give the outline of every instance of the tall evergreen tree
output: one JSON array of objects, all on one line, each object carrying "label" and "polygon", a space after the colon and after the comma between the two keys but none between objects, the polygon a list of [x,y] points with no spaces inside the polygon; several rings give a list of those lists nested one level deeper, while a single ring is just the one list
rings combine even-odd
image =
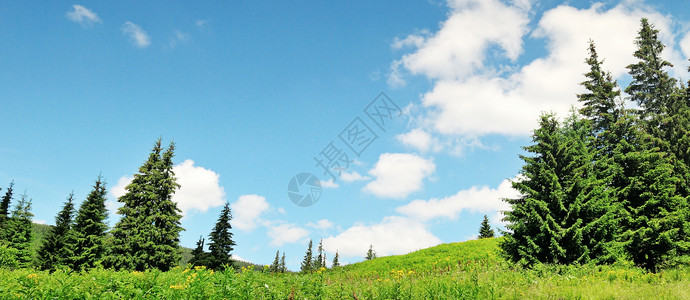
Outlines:
[{"label": "tall evergreen tree", "polygon": [[280,272],[283,273],[287,272],[285,257],[285,252],[283,252],[280,262]]},{"label": "tall evergreen tree", "polygon": [[32,200],[28,198],[26,192],[20,196],[20,200],[15,207],[10,218],[7,222],[7,228],[6,235],[10,247],[17,250],[17,259],[19,267],[30,267],[33,261],[31,248],[32,236],[32,220],[33,215],[31,211],[31,204]]},{"label": "tall evergreen tree", "polygon": [[[14,181],[12,181],[6,191],[5,194],[0,201],[0,230],[5,231],[6,222],[9,217],[9,209],[10,205],[13,195],[13,189]],[[0,233],[0,241],[6,238],[4,234]]]},{"label": "tall evergreen tree", "polygon": [[665,46],[658,39],[658,30],[651,25],[645,17],[641,21],[641,27],[635,42],[637,49],[634,53],[634,57],[640,60],[636,63],[628,65],[629,73],[633,79],[629,86],[625,89],[626,93],[630,95],[630,99],[638,104],[643,108],[642,113],[643,116],[664,114],[671,101],[671,96],[674,91],[676,83],[675,79],[670,77],[664,68],[674,66],[660,56]]},{"label": "tall evergreen tree", "polygon": [[211,266],[211,263],[209,253],[204,251],[204,247],[205,239],[201,236],[200,236],[195,248],[192,252],[192,257],[189,262],[192,266]]},{"label": "tall evergreen tree", "polygon": [[322,239],[321,239],[318,246],[317,251],[318,255],[315,261],[315,268],[313,269],[317,270],[323,267],[326,267],[325,260],[325,254],[324,252]]},{"label": "tall evergreen tree", "polygon": [[271,273],[276,273],[280,272],[280,251],[277,251],[273,263],[270,265],[269,269]]},{"label": "tall evergreen tree", "polygon": [[367,252],[365,259],[367,260],[371,260],[376,258],[377,257],[372,245],[371,244]]},{"label": "tall evergreen tree", "polygon": [[487,215],[484,215],[484,218],[480,226],[479,233],[479,237],[480,239],[485,238],[493,238],[495,234],[494,230],[492,229],[488,219]]},{"label": "tall evergreen tree", "polygon": [[333,259],[332,264],[332,268],[335,268],[340,266],[339,259],[339,254],[337,250],[336,253]]},{"label": "tall evergreen tree", "polygon": [[[613,124],[617,121],[619,112],[616,100],[620,97],[620,90],[618,87],[617,82],[613,80],[610,72],[603,70],[602,65],[603,62],[599,60],[594,42],[590,40],[589,45],[589,51],[590,55],[585,61],[589,68],[589,72],[584,75],[588,79],[580,84],[587,89],[586,93],[577,95],[578,99],[584,105],[579,111],[584,117],[591,121],[591,128],[595,136],[603,135],[610,130]],[[600,144],[605,145],[605,143]]]},{"label": "tall evergreen tree", "polygon": [[634,119],[629,117],[621,125],[623,138],[616,148],[615,161],[620,168],[614,179],[614,184],[620,187],[617,198],[621,201],[619,228],[619,241],[634,263],[649,270],[656,271],[663,262],[679,254],[679,246],[685,242],[679,232],[686,221],[685,213],[688,209],[686,198],[677,194],[677,187],[680,179],[673,170],[672,156],[656,147],[653,142],[654,139],[639,126],[634,126]]},{"label": "tall evergreen tree", "polygon": [[529,266],[539,262],[546,263],[585,263],[592,257],[589,244],[595,241],[588,236],[587,228],[591,228],[590,224],[601,217],[587,212],[585,208],[589,206],[599,209],[597,213],[602,213],[600,205],[605,207],[606,203],[599,202],[602,187],[597,187],[591,167],[591,156],[583,139],[588,131],[586,123],[580,120],[573,113],[562,128],[552,114],[541,115],[540,126],[533,133],[533,145],[523,148],[535,156],[520,156],[525,163],[521,171],[522,179],[512,183],[513,187],[523,195],[516,199],[503,199],[511,205],[512,210],[506,213],[507,227],[511,232],[506,232],[506,236],[500,245],[508,259]]},{"label": "tall evergreen tree", "polygon": [[230,232],[231,226],[230,222],[232,218],[231,211],[229,204],[226,202],[224,207],[214,228],[209,237],[209,247],[212,264],[210,265],[214,269],[219,269],[226,266],[233,267],[233,261],[231,257],[231,252],[236,244],[232,239],[234,235]]},{"label": "tall evergreen tree", "polygon": [[102,262],[105,251],[104,245],[108,226],[105,222],[107,218],[107,209],[105,204],[107,191],[106,184],[100,175],[96,179],[92,190],[87,197],[85,201],[81,204],[76,217],[73,231],[74,242],[73,246],[74,252],[70,260],[72,269],[77,270],[87,269],[102,266]]},{"label": "tall evergreen tree", "polygon": [[312,245],[312,240],[310,240],[302,263],[300,271],[303,273],[307,273],[312,271],[314,270],[314,266],[312,249],[313,243]]},{"label": "tall evergreen tree", "polygon": [[72,233],[73,217],[75,213],[74,204],[74,196],[71,192],[62,209],[55,218],[55,226],[49,231],[37,253],[38,255],[38,267],[43,270],[53,270],[59,267],[70,265],[68,259],[73,255],[74,247],[70,243]]},{"label": "tall evergreen tree", "polygon": [[181,252],[179,248],[179,233],[184,229],[180,226],[181,212],[171,197],[179,186],[174,175],[172,160],[175,148],[172,142],[164,153],[159,138],[155,144],[146,162],[142,165],[130,184],[124,189],[128,192],[117,200],[124,205],[117,210],[122,217],[111,232],[113,236],[112,252],[106,262],[108,266],[120,269],[133,269],[141,271],[147,269],[155,268],[166,271],[178,263],[181,257]]}]

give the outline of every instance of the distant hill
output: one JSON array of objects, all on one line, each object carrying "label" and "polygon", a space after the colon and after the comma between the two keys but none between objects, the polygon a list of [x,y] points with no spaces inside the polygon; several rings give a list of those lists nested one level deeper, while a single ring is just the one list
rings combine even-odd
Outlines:
[{"label": "distant hill", "polygon": [[[32,223],[32,237],[33,235],[32,244],[32,248],[37,251],[44,239],[53,226],[51,225]],[[193,249],[185,247],[181,247],[182,253],[182,257],[180,261],[179,265],[183,267],[186,266],[189,261],[192,257],[192,253]],[[248,262],[240,261],[236,261],[236,266],[241,267],[254,266],[255,270],[261,270],[264,266],[255,264]]]}]

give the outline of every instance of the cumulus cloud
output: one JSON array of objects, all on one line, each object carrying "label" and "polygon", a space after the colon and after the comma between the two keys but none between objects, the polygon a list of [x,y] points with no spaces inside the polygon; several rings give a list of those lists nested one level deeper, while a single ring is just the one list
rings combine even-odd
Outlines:
[{"label": "cumulus cloud", "polygon": [[70,20],[80,24],[84,27],[88,27],[93,25],[95,23],[100,23],[101,20],[96,13],[83,6],[79,5],[73,5],[72,10],[66,13],[66,17]]},{"label": "cumulus cloud", "polygon": [[[518,192],[512,188],[511,181],[517,180],[517,178],[510,180],[503,180],[497,188],[490,188],[486,186],[479,187],[475,186],[466,190],[462,190],[451,196],[439,199],[435,198],[427,200],[415,200],[406,205],[396,208],[397,212],[418,220],[425,221],[437,218],[444,218],[453,219],[457,218],[460,213],[464,211],[488,213],[509,210],[510,208],[509,204],[501,200],[505,198],[515,198],[519,196]],[[494,222],[500,220],[500,217],[494,217]]]},{"label": "cumulus cloud", "polygon": [[233,213],[233,220],[231,220],[232,227],[242,230],[251,230],[256,228],[260,216],[269,209],[270,206],[264,197],[257,195],[241,195],[237,201],[231,204],[231,206]]},{"label": "cumulus cloud", "polygon": [[344,181],[349,183],[350,182],[358,181],[367,180],[370,178],[365,176],[364,176],[355,171],[351,171],[353,172],[342,172],[340,176],[340,178]]},{"label": "cumulus cloud", "polygon": [[338,188],[339,186],[332,178],[327,181],[321,180],[320,183],[321,187],[324,188]]},{"label": "cumulus cloud", "polygon": [[327,252],[334,253],[338,251],[339,255],[363,257],[371,244],[379,256],[405,254],[420,249],[434,246],[440,243],[440,239],[435,236],[428,230],[423,222],[409,218],[397,216],[387,216],[379,223],[367,225],[363,224],[356,224],[338,235],[328,237],[323,239],[324,248]]},{"label": "cumulus cloud", "polygon": [[306,225],[308,226],[316,229],[325,230],[332,228],[334,224],[330,221],[326,219],[321,219],[323,220],[320,220],[315,223],[310,222]]},{"label": "cumulus cloud", "polygon": [[375,178],[362,189],[382,198],[403,198],[412,193],[421,189],[423,184],[423,180],[434,172],[436,166],[432,161],[413,154],[403,153],[385,153],[380,155],[377,163],[368,173]]},{"label": "cumulus cloud", "polygon": [[404,145],[411,147],[421,152],[428,152],[429,150],[436,151],[440,150],[441,146],[438,140],[433,137],[429,133],[422,129],[417,128],[405,133],[401,134],[397,136],[398,141]]},{"label": "cumulus cloud", "polygon": [[[209,208],[224,205],[225,192],[223,187],[219,183],[219,175],[213,171],[199,166],[194,166],[194,161],[189,159],[179,164],[174,166],[173,169],[177,178],[177,183],[181,186],[174,194],[172,200],[176,202],[182,213],[184,215],[191,211],[206,212]],[[110,194],[115,198],[119,198],[126,193],[125,187],[130,184],[134,177],[130,176],[123,176],[118,181],[110,190]],[[106,204],[109,210],[113,214],[116,212],[117,208],[121,206],[119,202],[109,201]]]},{"label": "cumulus cloud", "polygon": [[151,43],[150,39],[148,35],[140,26],[129,21],[128,21],[123,24],[122,29],[122,33],[129,37],[133,45],[137,47],[142,48],[148,47]]},{"label": "cumulus cloud", "polygon": [[[535,127],[539,113],[550,110],[564,116],[572,105],[577,105],[576,95],[582,91],[580,84],[587,69],[584,60],[587,56],[587,43],[591,38],[595,41],[599,56],[605,59],[604,66],[618,79],[627,74],[625,66],[635,61],[632,55],[635,49],[634,40],[637,34],[640,17],[648,17],[660,32],[660,39],[668,46],[661,55],[676,66],[673,73],[678,75],[685,64],[674,42],[671,17],[662,15],[636,1],[627,1],[606,10],[598,3],[587,9],[579,9],[566,5],[561,5],[545,12],[529,36],[529,2],[523,1],[512,5],[496,0],[460,0],[449,1],[450,15],[438,31],[424,35],[414,35],[393,43],[394,47],[401,45],[416,47],[414,51],[393,62],[391,75],[395,81],[402,81],[402,69],[412,74],[422,75],[434,81],[434,87],[421,97],[422,123],[428,124],[431,130],[448,136],[469,135],[480,136],[489,134],[526,135]],[[546,54],[520,65],[514,63],[523,51],[522,41],[529,37],[533,43],[545,43]],[[424,146],[421,134],[416,141],[419,145]]]},{"label": "cumulus cloud", "polygon": [[170,48],[174,48],[179,44],[188,42],[190,39],[190,35],[187,33],[177,30],[175,30],[172,37],[170,39],[168,45]]},{"label": "cumulus cloud", "polygon": [[686,58],[690,58],[690,32],[688,32],[681,41],[680,44],[681,50],[682,48],[683,53]]},{"label": "cumulus cloud", "polygon": [[267,234],[271,239],[270,244],[276,246],[283,246],[284,244],[300,242],[306,240],[308,235],[309,235],[309,231],[305,229],[294,224],[285,223],[273,226],[270,226]]}]

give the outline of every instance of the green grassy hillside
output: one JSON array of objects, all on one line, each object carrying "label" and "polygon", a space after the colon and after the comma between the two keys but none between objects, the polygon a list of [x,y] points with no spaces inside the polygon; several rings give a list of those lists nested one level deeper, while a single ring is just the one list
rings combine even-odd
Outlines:
[{"label": "green grassy hillside", "polygon": [[168,272],[153,271],[139,272],[115,271],[95,269],[84,273],[57,272],[52,274],[29,269],[17,270],[0,269],[0,295],[27,298],[95,298],[186,299],[440,299],[690,299],[690,267],[680,267],[656,273],[648,273],[639,268],[627,266],[540,266],[527,270],[513,266],[500,257],[498,251],[499,238],[444,244],[403,255],[384,257],[333,269],[323,269],[307,274],[290,273],[282,274],[268,273],[266,268],[255,270],[251,267],[245,267],[240,270],[215,272],[202,268],[175,268]]}]

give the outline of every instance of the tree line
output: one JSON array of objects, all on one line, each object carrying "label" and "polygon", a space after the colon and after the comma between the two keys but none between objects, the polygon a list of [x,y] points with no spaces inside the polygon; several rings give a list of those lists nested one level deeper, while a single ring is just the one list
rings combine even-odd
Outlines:
[{"label": "tree line", "polygon": [[658,38],[658,30],[645,19],[641,19],[641,27],[635,40],[637,61],[627,66],[632,80],[624,91],[629,96],[623,99],[620,88],[609,72],[603,69],[593,41],[589,42],[589,56],[585,61],[589,69],[582,84],[586,92],[577,96],[583,108],[573,111],[560,123],[552,112],[541,115],[538,128],[533,131],[531,145],[524,147],[527,154],[520,156],[524,163],[518,179],[512,185],[522,195],[514,199],[505,199],[511,206],[504,219],[508,222],[505,238],[500,245],[502,252],[509,260],[527,266],[539,263],[569,264],[629,262],[652,271],[665,267],[690,262],[690,211],[687,204],[690,194],[690,89],[665,70],[673,65],[660,56],[664,46]]},{"label": "tree line", "polygon": [[[171,197],[180,186],[176,181],[172,161],[176,144],[172,143],[164,149],[160,138],[156,141],[148,158],[140,168],[129,185],[125,187],[126,193],[117,199],[122,205],[116,213],[121,217],[112,230],[107,230],[106,183],[99,174],[91,190],[77,211],[73,192],[69,194],[56,218],[53,226],[34,255],[31,248],[32,230],[31,200],[25,193],[21,195],[13,210],[9,211],[10,204],[13,199],[13,181],[0,201],[0,267],[20,268],[33,267],[44,270],[68,269],[77,271],[99,267],[120,270],[138,270],[157,269],[165,271],[177,265],[181,258],[179,235],[183,229],[180,224],[181,211]],[[236,244],[232,239],[230,220],[232,216],[227,202],[209,238],[210,253],[203,252],[203,242],[200,256],[209,268],[219,269],[233,266],[231,252]]]}]

